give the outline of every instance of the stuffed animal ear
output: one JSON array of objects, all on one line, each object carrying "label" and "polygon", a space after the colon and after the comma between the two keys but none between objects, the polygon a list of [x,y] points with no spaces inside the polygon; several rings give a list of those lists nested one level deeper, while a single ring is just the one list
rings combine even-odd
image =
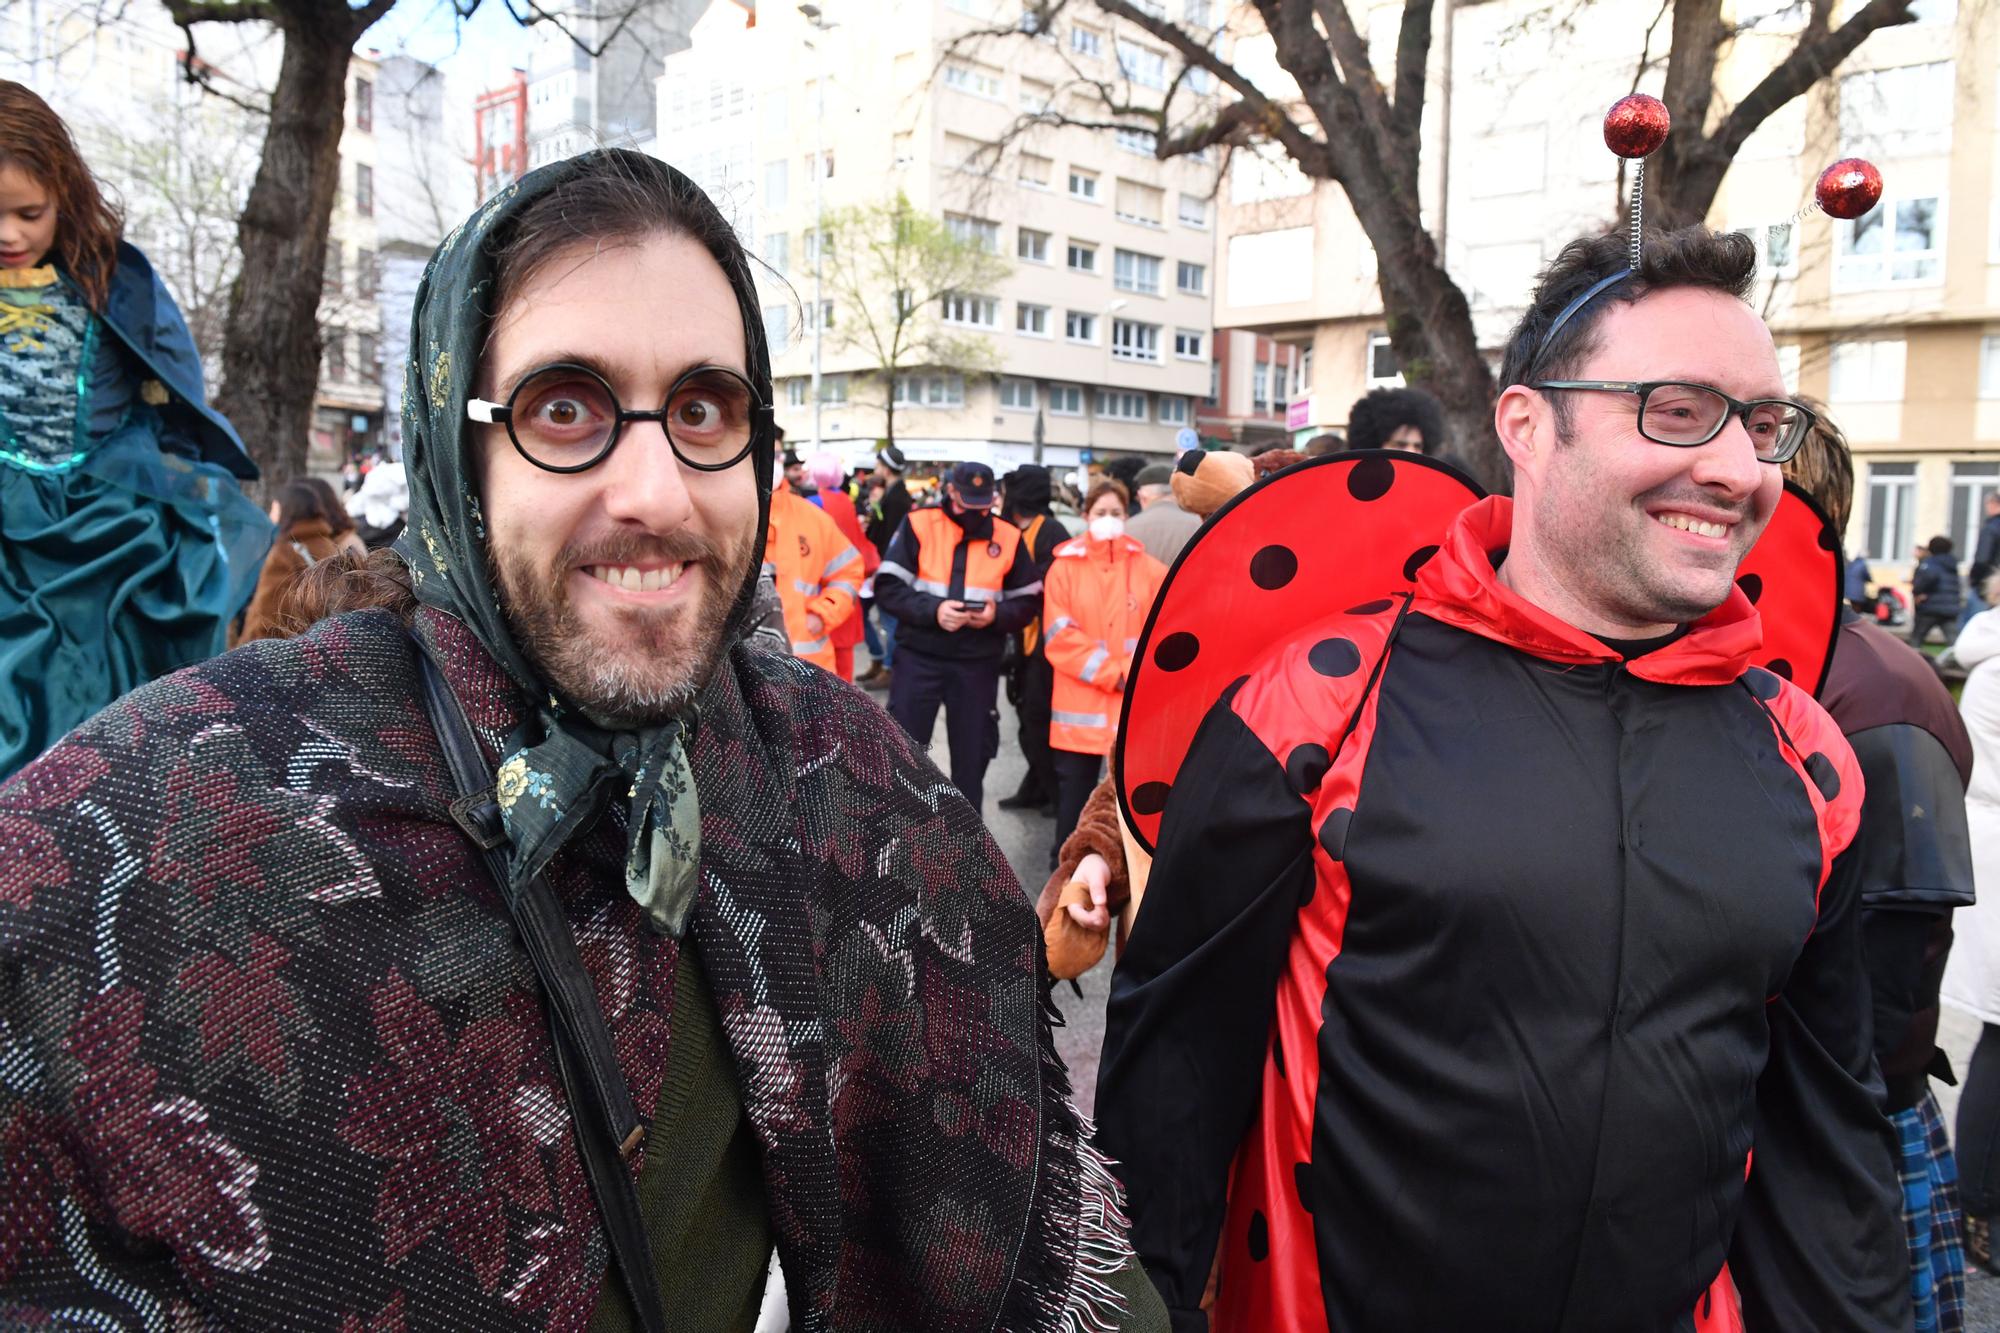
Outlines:
[{"label": "stuffed animal ear", "polygon": [[1241,454],[1225,450],[1189,450],[1177,463],[1171,485],[1176,501],[1182,509],[1206,518],[1253,482],[1256,474],[1251,459]]}]

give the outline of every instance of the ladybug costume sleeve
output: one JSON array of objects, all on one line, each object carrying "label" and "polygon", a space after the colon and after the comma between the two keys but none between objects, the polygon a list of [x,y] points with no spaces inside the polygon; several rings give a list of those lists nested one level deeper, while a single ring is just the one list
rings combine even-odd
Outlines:
[{"label": "ladybug costume sleeve", "polygon": [[[1901,1217],[1893,1133],[1881,1108],[1883,1091],[1873,1055],[1871,1014],[1862,955],[1860,857],[1846,852],[1858,826],[1863,789],[1859,766],[1831,719],[1801,690],[1786,684],[1765,703],[1781,746],[1815,802],[1825,865],[1816,925],[1781,992],[1768,1005],[1770,1049],[1758,1086],[1754,1154],[1728,1264],[1740,1292],[1745,1327],[1753,1333],[1810,1328],[1819,1333],[1860,1333],[1909,1327],[1909,1260]],[[1776,682],[1755,673],[1745,679],[1754,694]]]}]

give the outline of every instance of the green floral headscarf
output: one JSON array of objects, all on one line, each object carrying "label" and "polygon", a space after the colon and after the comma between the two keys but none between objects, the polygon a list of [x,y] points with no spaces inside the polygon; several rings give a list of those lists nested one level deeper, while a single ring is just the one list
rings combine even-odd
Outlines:
[{"label": "green floral headscarf", "polygon": [[[497,794],[509,839],[509,888],[517,892],[616,798],[629,802],[627,887],[659,931],[680,935],[697,892],[700,848],[698,791],[686,756],[697,709],[652,728],[619,728],[560,695],[515,643],[490,572],[465,403],[477,393],[478,360],[488,337],[498,276],[495,255],[522,209],[547,195],[604,173],[614,173],[659,197],[661,226],[674,225],[703,242],[728,276],[742,312],[750,382],[767,404],[771,393],[769,358],[752,275],[740,244],[707,197],[681,173],[656,159],[628,150],[600,150],[544,167],[507,186],[445,240],[431,260],[417,294],[402,409],[409,490],[408,526],[398,544],[420,601],[458,618],[538,707],[498,769]],[[759,534],[767,521],[773,465],[771,441],[760,433],[749,455],[759,499]],[[752,560],[722,642],[733,643],[749,622],[759,566]],[[579,241],[594,239],[586,209],[575,222]]]}]

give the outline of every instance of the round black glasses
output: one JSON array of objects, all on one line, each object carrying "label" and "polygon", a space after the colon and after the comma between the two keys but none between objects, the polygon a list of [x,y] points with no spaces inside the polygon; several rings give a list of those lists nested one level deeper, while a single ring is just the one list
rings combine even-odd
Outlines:
[{"label": "round black glasses", "polygon": [[741,374],[720,366],[699,366],[684,373],[672,385],[660,410],[630,411],[621,406],[607,380],[589,367],[572,363],[556,363],[533,370],[521,379],[504,405],[476,398],[467,401],[467,417],[474,422],[504,425],[517,452],[540,469],[565,474],[585,471],[603,461],[617,444],[628,422],[658,421],[675,456],[683,465],[698,471],[724,471],[745,458],[760,435],[768,435],[773,412]]},{"label": "round black glasses", "polygon": [[1531,382],[1527,387],[1537,390],[1593,391],[1635,394],[1639,397],[1638,430],[1648,441],[1676,447],[1698,447],[1716,438],[1731,418],[1741,418],[1759,460],[1781,464],[1795,455],[1815,422],[1815,414],[1801,404],[1783,399],[1740,401],[1710,386],[1680,381],[1630,381],[1571,380]]}]

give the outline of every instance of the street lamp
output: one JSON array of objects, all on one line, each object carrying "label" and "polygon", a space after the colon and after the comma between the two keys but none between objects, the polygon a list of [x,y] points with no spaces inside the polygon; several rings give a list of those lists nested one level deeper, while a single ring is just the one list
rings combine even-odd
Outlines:
[{"label": "street lamp", "polygon": [[[819,71],[816,79],[815,150],[813,167],[815,217],[812,325],[813,329],[813,350],[811,384],[813,419],[811,442],[813,454],[820,453],[822,442],[822,355],[824,318],[823,279],[824,247],[825,110],[825,87],[828,75],[828,62],[822,49],[810,38],[804,44],[819,57]],[[821,34],[838,25],[827,23],[818,5],[800,2],[797,11]]]}]

